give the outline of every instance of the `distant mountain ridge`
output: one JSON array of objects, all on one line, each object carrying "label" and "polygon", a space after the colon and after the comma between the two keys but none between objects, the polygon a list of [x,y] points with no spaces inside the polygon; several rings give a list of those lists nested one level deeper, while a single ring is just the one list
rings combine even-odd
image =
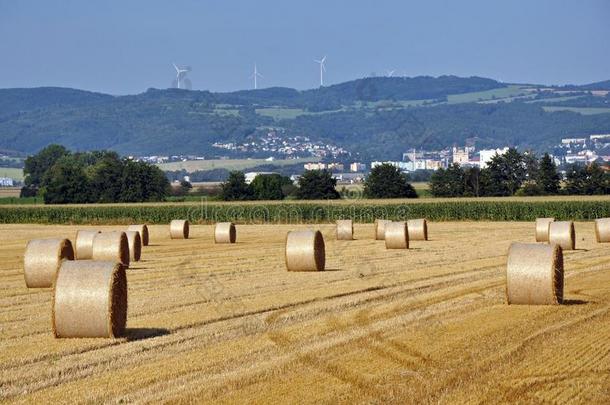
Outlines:
[{"label": "distant mountain ridge", "polygon": [[[301,135],[346,147],[360,157],[375,158],[398,158],[406,148],[443,147],[474,138],[479,140],[481,146],[509,145],[544,148],[557,143],[557,137],[606,131],[610,132],[610,114],[587,116],[567,111],[546,113],[541,103],[528,104],[528,100],[535,95],[511,85],[480,77],[461,78],[453,76],[411,78],[391,77],[371,77],[305,91],[279,87],[223,93],[170,89],[164,90],[150,89],[138,95],[117,96],[72,89],[49,87],[26,89],[0,89],[0,148],[30,154],[51,143],[60,143],[74,150],[112,149],[124,154],[148,155],[153,154],[187,154],[240,156],[239,152],[220,151],[212,147],[213,142],[245,142],[268,127],[281,128],[288,135]],[[587,86],[579,86],[578,90],[586,91]]]}]

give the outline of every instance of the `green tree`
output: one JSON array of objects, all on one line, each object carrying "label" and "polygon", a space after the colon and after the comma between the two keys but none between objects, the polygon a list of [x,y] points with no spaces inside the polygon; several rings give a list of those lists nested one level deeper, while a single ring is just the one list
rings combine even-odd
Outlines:
[{"label": "green tree", "polygon": [[60,159],[65,156],[70,155],[70,153],[64,146],[53,144],[44,148],[36,154],[28,157],[25,159],[23,172],[25,176],[24,182],[25,186],[22,190],[22,196],[35,196],[39,188],[43,186],[43,179],[47,171]]},{"label": "green tree", "polygon": [[298,182],[299,188],[296,194],[299,199],[336,199],[340,198],[340,194],[336,189],[336,180],[332,176],[330,172],[326,170],[308,170],[303,173]]},{"label": "green tree", "polygon": [[586,167],[586,178],[585,193],[589,195],[599,195],[610,194],[610,174],[605,172],[597,163],[593,163]]},{"label": "green tree", "polygon": [[463,169],[457,164],[453,164],[446,169],[438,169],[432,176],[430,182],[430,188],[431,194],[435,197],[459,197],[464,195],[465,191],[465,174]]},{"label": "green tree", "polygon": [[292,183],[289,178],[281,176],[280,174],[258,174],[251,183],[251,186],[256,200],[280,200],[285,197],[284,190],[285,186],[293,184]]},{"label": "green tree", "polygon": [[91,164],[86,170],[88,176],[91,189],[91,195],[92,201],[106,203],[119,201],[121,198],[122,188],[123,164],[118,155],[114,153],[96,157],[93,153],[81,155],[79,160]]},{"label": "green tree", "polygon": [[254,196],[252,189],[245,181],[244,173],[240,171],[232,171],[226,181],[221,184],[221,198],[226,201],[252,200]]},{"label": "green tree", "polygon": [[123,171],[121,177],[121,191],[119,201],[126,202],[162,201],[169,194],[169,183],[163,172],[155,166],[150,165],[144,162],[138,162],[126,159],[123,162]]},{"label": "green tree", "polygon": [[517,190],[521,187],[526,178],[527,173],[525,164],[522,156],[515,148],[510,148],[507,152],[502,155],[495,155],[488,164],[490,185],[489,183],[489,195],[504,196],[509,196],[514,195]]},{"label": "green tree", "polygon": [[43,177],[41,190],[46,204],[81,203],[85,203],[90,202],[89,183],[82,164],[80,164],[72,155],[66,155],[58,160],[50,169],[46,171]]},{"label": "green tree", "polygon": [[546,152],[540,160],[538,171],[537,170],[536,184],[542,194],[551,195],[557,194],[560,189],[560,181],[561,179],[553,159]]},{"label": "green tree", "polygon": [[370,174],[367,177],[364,184],[364,194],[370,198],[417,198],[417,194],[415,190],[409,182],[407,176],[396,167],[390,164],[382,164],[372,169]]},{"label": "green tree", "polygon": [[573,164],[568,167],[566,172],[565,187],[565,192],[570,195],[586,194],[585,193],[587,181],[587,175],[586,170],[582,165]]},{"label": "green tree", "polygon": [[489,187],[489,171],[486,169],[481,169],[478,167],[465,168],[463,177],[464,181],[464,196],[469,196],[476,197],[485,196],[487,191]]}]

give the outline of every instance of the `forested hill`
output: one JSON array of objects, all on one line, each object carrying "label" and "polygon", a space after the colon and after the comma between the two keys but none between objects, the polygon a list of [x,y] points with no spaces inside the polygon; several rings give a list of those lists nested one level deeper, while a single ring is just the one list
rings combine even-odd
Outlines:
[{"label": "forested hill", "polygon": [[556,144],[560,137],[610,132],[610,98],[593,96],[585,91],[595,88],[576,87],[573,95],[541,93],[532,85],[510,85],[479,77],[461,78],[453,76],[394,78],[385,77],[360,79],[317,89],[301,91],[285,88],[272,88],[224,93],[170,89],[166,90],[151,89],[139,95],[115,96],[64,88],[0,89],[0,148],[30,154],[50,143],[60,143],[74,150],[112,149],[124,154],[183,154],[244,156],[238,151],[219,150],[211,145],[216,142],[245,143],[257,138],[273,127],[285,136],[301,135],[346,148],[364,158],[398,158],[406,148],[437,148],[475,138],[480,146],[508,145],[541,148]]}]

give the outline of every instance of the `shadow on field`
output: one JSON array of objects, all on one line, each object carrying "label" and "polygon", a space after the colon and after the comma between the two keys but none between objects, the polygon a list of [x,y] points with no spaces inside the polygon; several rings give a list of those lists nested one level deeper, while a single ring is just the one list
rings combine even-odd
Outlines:
[{"label": "shadow on field", "polygon": [[167,329],[163,328],[126,328],[124,337],[129,341],[137,341],[167,335],[171,332]]},{"label": "shadow on field", "polygon": [[563,301],[563,305],[584,305],[588,304],[588,301],[576,299],[564,299]]}]

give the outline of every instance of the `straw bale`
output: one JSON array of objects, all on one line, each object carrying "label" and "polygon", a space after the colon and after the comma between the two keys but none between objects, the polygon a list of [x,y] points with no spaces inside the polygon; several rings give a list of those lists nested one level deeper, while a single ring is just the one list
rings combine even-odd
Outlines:
[{"label": "straw bale", "polygon": [[428,236],[427,219],[414,219],[407,221],[408,233],[409,240],[428,241]]},{"label": "straw bale", "polygon": [[560,245],[563,250],[575,250],[575,232],[574,225],[572,221],[559,221],[557,222],[553,222],[549,224],[549,244],[556,244]]},{"label": "straw bale", "polygon": [[172,220],[170,224],[170,235],[171,239],[188,239],[189,235],[189,220]]},{"label": "straw bale", "polygon": [[140,235],[142,246],[148,246],[149,244],[149,233],[147,225],[143,224],[139,225],[130,225],[127,230],[130,231],[136,231],[140,233]]},{"label": "straw bale", "polygon": [[545,245],[530,243],[512,243],[509,249],[506,271],[506,296],[508,304],[549,305],[562,303],[563,297],[563,256],[561,247],[557,244]]},{"label": "straw bale", "polygon": [[28,288],[45,288],[52,287],[56,274],[63,261],[68,260],[74,260],[74,252],[71,242],[67,239],[37,239],[29,241],[26,247],[24,257],[24,267],[25,283]]},{"label": "straw bale", "polygon": [[52,308],[52,323],[54,336],[58,338],[71,338],[118,337],[124,334],[127,316],[127,280],[124,266],[119,263],[108,261],[83,260],[79,261],[64,262],[57,273]]},{"label": "straw bale", "polygon": [[215,229],[214,240],[215,238],[215,243],[236,243],[236,228],[234,224],[230,222],[222,222],[216,224]]},{"label": "straw bale", "polygon": [[595,220],[595,228],[596,238],[597,242],[601,243],[610,242],[610,218],[601,218]]},{"label": "straw bale", "polygon": [[125,234],[127,238],[129,249],[130,257],[130,261],[140,261],[141,257],[142,244],[141,239],[140,233],[137,231],[126,231]]},{"label": "straw bale", "polygon": [[553,218],[537,218],[535,224],[535,237],[537,242],[548,242],[549,238],[549,228],[550,224],[556,220]]},{"label": "straw bale", "polygon": [[408,226],[406,222],[390,222],[385,225],[385,241],[386,249],[409,249],[409,235]]},{"label": "straw bale", "polygon": [[98,261],[111,261],[120,263],[126,266],[129,266],[130,260],[130,254],[129,243],[125,232],[119,231],[114,231],[110,232],[103,232],[96,235],[93,242],[93,246],[92,259]]},{"label": "straw bale", "polygon": [[336,220],[336,234],[337,240],[353,240],[353,220]]},{"label": "straw bale", "polygon": [[93,241],[95,237],[101,231],[97,230],[78,230],[76,234],[75,245],[75,255],[77,260],[85,260],[92,259]]},{"label": "straw bale", "polygon": [[388,220],[378,219],[376,219],[374,224],[375,232],[375,239],[378,240],[383,240],[385,237],[385,228],[386,224],[392,222]]},{"label": "straw bale", "polygon": [[307,230],[305,231],[292,231],[288,233],[286,238],[285,257],[286,266],[288,271],[322,271],[325,267],[325,246],[323,237],[320,231]]}]

